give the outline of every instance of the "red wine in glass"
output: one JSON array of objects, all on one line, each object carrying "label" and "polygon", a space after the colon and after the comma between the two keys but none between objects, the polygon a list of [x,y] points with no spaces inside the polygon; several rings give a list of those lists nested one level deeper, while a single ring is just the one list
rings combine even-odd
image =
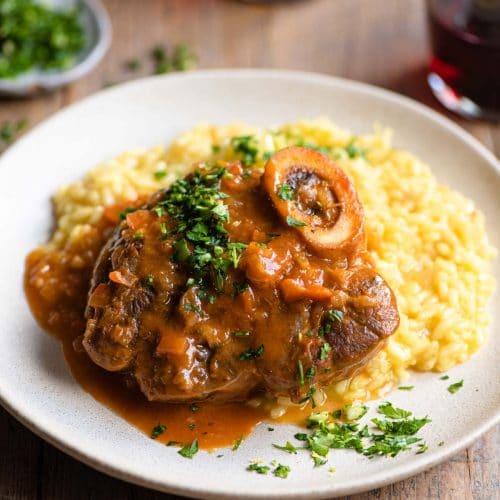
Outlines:
[{"label": "red wine in glass", "polygon": [[428,82],[435,96],[445,107],[466,117],[500,120],[500,0],[427,0],[431,42],[433,54],[430,64]]}]

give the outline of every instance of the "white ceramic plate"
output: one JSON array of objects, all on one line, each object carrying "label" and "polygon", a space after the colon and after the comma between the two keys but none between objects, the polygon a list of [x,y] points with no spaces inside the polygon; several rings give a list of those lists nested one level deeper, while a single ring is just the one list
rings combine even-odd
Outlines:
[{"label": "white ceramic plate", "polygon": [[[23,258],[33,247],[46,240],[51,223],[49,197],[59,184],[75,180],[93,165],[130,147],[147,147],[171,141],[177,134],[200,122],[222,123],[242,121],[263,125],[277,124],[302,117],[326,116],[357,133],[370,131],[376,121],[395,129],[395,146],[408,149],[430,164],[439,179],[474,199],[486,215],[489,234],[495,247],[500,247],[500,167],[495,157],[457,126],[419,104],[395,94],[358,83],[311,74],[253,70],[201,72],[140,80],[107,90],[65,109],[22,138],[0,159],[0,211],[2,215],[0,257],[0,326],[0,402],[18,419],[47,441],[91,466],[122,479],[164,491],[194,496],[219,497],[311,498],[328,497],[371,489],[410,476],[447,458],[469,444],[498,421],[500,406],[500,363],[500,318],[497,313],[488,344],[473,359],[449,372],[450,382],[441,382],[436,374],[416,374],[409,383],[416,385],[412,392],[394,391],[389,400],[433,419],[422,431],[430,450],[423,454],[403,453],[395,459],[368,459],[349,451],[331,451],[330,461],[338,470],[332,475],[326,467],[314,469],[307,454],[289,455],[272,448],[271,443],[283,443],[296,432],[293,427],[279,426],[270,434],[263,425],[235,452],[226,450],[222,459],[201,451],[193,460],[182,459],[174,450],[152,441],[92,398],[75,383],[66,367],[59,344],[38,328],[28,309],[22,290]],[[249,459],[277,459],[293,468],[288,480],[245,472]],[[464,388],[452,396],[445,390],[448,383],[464,378]],[[494,271],[500,282],[498,259]]]}]

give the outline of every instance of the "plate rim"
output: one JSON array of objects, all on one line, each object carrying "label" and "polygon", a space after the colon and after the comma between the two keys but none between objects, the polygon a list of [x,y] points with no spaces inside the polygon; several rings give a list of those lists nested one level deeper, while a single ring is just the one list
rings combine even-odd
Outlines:
[{"label": "plate rim", "polygon": [[[397,104],[437,124],[459,139],[478,154],[500,176],[500,162],[495,155],[464,129],[436,111],[417,101],[392,91],[372,85],[348,79],[312,72],[269,69],[214,69],[142,78],[123,83],[111,88],[101,90],[74,103],[60,110],[38,124],[6,150],[0,159],[0,168],[6,168],[12,155],[33,135],[52,122],[95,99],[111,94],[126,92],[127,88],[141,86],[145,82],[164,80],[220,79],[242,79],[249,78],[293,80],[308,83],[319,83],[338,88],[354,89],[371,96]],[[39,422],[13,403],[9,402],[6,389],[0,379],[0,403],[10,414],[38,436],[68,455],[101,472],[131,483],[165,492],[194,497],[215,498],[234,498],[236,494],[224,490],[207,492],[202,485],[178,485],[159,480],[145,479],[131,471],[127,471],[124,467],[111,464],[73,446],[58,436],[47,426]],[[410,464],[405,463],[394,466],[389,477],[382,472],[373,473],[372,478],[361,483],[352,480],[333,493],[334,496],[363,492],[402,480],[432,467],[467,447],[483,434],[500,422],[500,406],[490,417],[460,442],[435,451],[431,460],[421,455]],[[237,494],[239,498],[290,498],[304,498],[304,493],[268,491],[264,494]],[[313,487],[305,494],[310,498],[333,497],[327,487]]]}]

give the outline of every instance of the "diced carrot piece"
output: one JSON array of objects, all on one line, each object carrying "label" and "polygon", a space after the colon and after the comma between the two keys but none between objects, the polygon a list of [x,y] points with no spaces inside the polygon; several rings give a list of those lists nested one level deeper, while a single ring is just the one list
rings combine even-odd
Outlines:
[{"label": "diced carrot piece", "polygon": [[109,273],[109,279],[114,282],[121,285],[128,287],[132,287],[138,279],[132,274],[121,270],[117,270]]},{"label": "diced carrot piece", "polygon": [[156,351],[160,355],[162,354],[176,356],[181,356],[185,354],[187,350],[188,346],[186,337],[180,335],[175,331],[166,328],[161,330],[160,335],[160,340],[157,346]]},{"label": "diced carrot piece", "polygon": [[318,301],[327,300],[332,296],[333,292],[327,288],[315,283],[306,285],[293,279],[285,279],[280,284],[280,289],[283,295],[284,300],[288,302],[306,299],[316,300]]},{"label": "diced carrot piece", "polygon": [[152,216],[150,211],[145,210],[138,210],[127,214],[126,219],[127,224],[132,230],[136,230],[145,225],[150,221]]},{"label": "diced carrot piece", "polygon": [[285,301],[289,302],[303,299],[305,295],[306,291],[305,287],[300,284],[295,280],[291,279],[285,279],[281,281],[279,286]]}]

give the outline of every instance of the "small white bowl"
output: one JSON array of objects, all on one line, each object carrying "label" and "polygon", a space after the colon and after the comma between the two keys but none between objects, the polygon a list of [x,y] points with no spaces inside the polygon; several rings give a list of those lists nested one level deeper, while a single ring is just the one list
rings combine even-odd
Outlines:
[{"label": "small white bowl", "polygon": [[38,93],[51,91],[68,84],[88,74],[101,60],[111,45],[112,33],[111,21],[107,12],[99,0],[52,0],[49,4],[55,7],[77,7],[81,8],[80,19],[86,35],[87,43],[85,47],[77,56],[75,63],[68,69],[52,71],[33,70],[12,78],[0,78],[0,95],[20,97],[33,95]]}]

